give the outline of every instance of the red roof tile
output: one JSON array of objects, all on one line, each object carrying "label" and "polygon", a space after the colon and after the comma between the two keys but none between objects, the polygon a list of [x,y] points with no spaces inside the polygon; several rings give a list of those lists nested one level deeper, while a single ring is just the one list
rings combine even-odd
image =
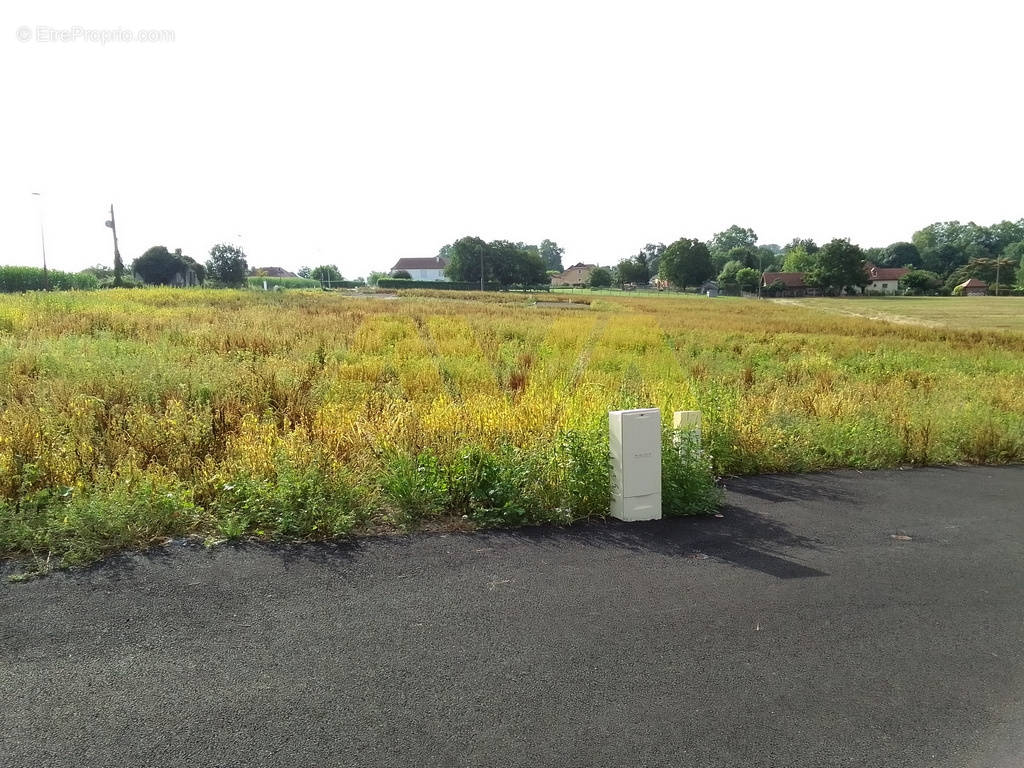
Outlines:
[{"label": "red roof tile", "polygon": [[871,280],[877,281],[878,280],[897,281],[907,274],[910,270],[904,267],[894,268],[879,267],[866,263],[865,267]]},{"label": "red roof tile", "polygon": [[781,281],[788,288],[801,288],[806,287],[804,281],[804,273],[765,272],[763,275],[763,285],[768,286],[777,281]]}]

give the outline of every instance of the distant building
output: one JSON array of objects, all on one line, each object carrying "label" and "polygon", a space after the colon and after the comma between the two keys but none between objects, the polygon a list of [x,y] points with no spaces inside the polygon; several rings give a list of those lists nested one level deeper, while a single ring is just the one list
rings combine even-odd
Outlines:
[{"label": "distant building", "polygon": [[444,271],[448,262],[440,257],[427,257],[415,258],[400,258],[391,269],[391,274],[401,270],[407,271],[413,280],[430,281],[447,281]]},{"label": "distant building", "polygon": [[[762,276],[762,292],[767,292],[769,296],[789,297],[816,296],[820,293],[816,288],[807,286],[804,281],[804,273],[796,272],[765,272]],[[774,293],[769,290],[775,283],[780,283],[781,287]]]},{"label": "distant building", "polygon": [[878,267],[868,262],[865,266],[869,281],[863,292],[881,293],[894,296],[898,289],[899,280],[909,272],[909,268],[892,268]]},{"label": "distant building", "polygon": [[719,296],[719,287],[717,282],[709,280],[703,283],[700,287],[700,293],[705,296],[712,298]]},{"label": "distant building", "polygon": [[551,281],[551,286],[583,286],[587,284],[591,274],[597,267],[597,265],[591,264],[577,263],[566,269],[561,274],[552,276]]},{"label": "distant building", "polygon": [[988,292],[988,284],[976,278],[971,278],[956,286],[955,291],[965,296],[985,296]]}]

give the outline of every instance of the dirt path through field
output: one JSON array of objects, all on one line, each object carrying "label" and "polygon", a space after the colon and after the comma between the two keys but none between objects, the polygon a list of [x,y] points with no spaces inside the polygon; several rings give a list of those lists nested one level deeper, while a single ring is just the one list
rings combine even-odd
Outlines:
[{"label": "dirt path through field", "polygon": [[834,299],[838,304],[834,307],[826,307],[816,304],[806,304],[794,299],[771,299],[770,301],[802,307],[827,313],[887,322],[906,325],[913,325],[934,328],[950,327],[948,323],[909,317],[888,312],[874,311],[854,311],[843,308],[840,303],[844,301],[843,299]]}]

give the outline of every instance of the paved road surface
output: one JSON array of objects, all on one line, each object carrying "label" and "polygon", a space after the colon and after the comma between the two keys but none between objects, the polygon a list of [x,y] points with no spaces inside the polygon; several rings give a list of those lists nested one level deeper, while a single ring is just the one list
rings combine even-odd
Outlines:
[{"label": "paved road surface", "polygon": [[175,545],[150,556],[123,557],[87,571],[0,586],[0,766],[530,766],[822,766],[1020,766],[1024,757],[1024,467],[832,474],[730,480],[724,517],[468,535],[418,535],[366,540],[346,545],[203,547]]}]

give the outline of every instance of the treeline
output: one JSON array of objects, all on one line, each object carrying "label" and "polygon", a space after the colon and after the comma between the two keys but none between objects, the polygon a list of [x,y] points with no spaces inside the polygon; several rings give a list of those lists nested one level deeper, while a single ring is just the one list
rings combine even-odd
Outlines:
[{"label": "treeline", "polygon": [[437,256],[447,261],[445,273],[449,280],[457,283],[480,284],[482,273],[484,282],[507,288],[513,286],[537,286],[550,284],[550,272],[562,272],[561,258],[564,250],[551,240],[545,240],[538,246],[501,240],[486,242],[479,237],[467,236],[441,248]]},{"label": "treeline", "polygon": [[644,285],[656,278],[682,289],[716,278],[722,287],[755,291],[763,272],[803,272],[806,284],[831,292],[861,287],[868,283],[863,264],[869,262],[882,267],[906,267],[913,270],[903,282],[909,292],[947,292],[972,276],[1005,290],[1024,287],[1024,218],[986,226],[955,221],[934,223],[914,233],[909,241],[899,241],[884,247],[862,248],[846,239],[835,239],[822,246],[807,238],[795,238],[785,245],[759,244],[755,230],[734,225],[714,235],[708,242],[684,237],[670,244],[647,244],[638,253],[619,262],[610,270],[613,285]]}]

